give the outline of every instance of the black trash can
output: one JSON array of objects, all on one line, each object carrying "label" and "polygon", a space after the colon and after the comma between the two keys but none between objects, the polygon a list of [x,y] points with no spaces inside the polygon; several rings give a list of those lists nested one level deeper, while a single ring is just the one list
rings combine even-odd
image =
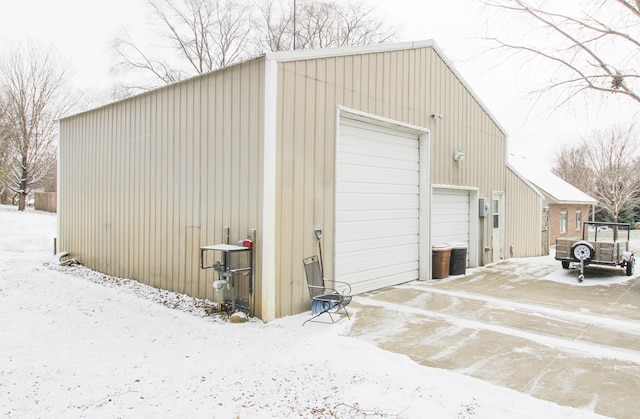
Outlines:
[{"label": "black trash can", "polygon": [[454,243],[451,243],[451,253],[449,269],[449,275],[464,275],[466,272],[467,250],[467,244],[462,242],[458,242]]}]

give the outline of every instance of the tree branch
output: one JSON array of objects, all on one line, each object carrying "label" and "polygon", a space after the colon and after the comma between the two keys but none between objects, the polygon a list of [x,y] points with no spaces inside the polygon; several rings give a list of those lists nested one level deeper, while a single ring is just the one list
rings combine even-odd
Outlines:
[{"label": "tree branch", "polygon": [[[494,37],[486,37],[501,47],[528,53],[553,63],[566,70],[577,77],[570,76],[558,83],[552,83],[543,90],[564,85],[581,84],[575,92],[582,92],[590,90],[606,93],[620,93],[639,103],[640,95],[638,88],[637,60],[629,63],[629,58],[640,56],[640,40],[625,29],[639,24],[636,20],[626,25],[620,23],[616,26],[606,23],[606,17],[617,16],[628,21],[630,16],[636,19],[640,17],[639,0],[633,4],[624,0],[601,0],[592,13],[586,13],[584,18],[551,11],[544,6],[535,8],[528,0],[484,0],[485,5],[504,11],[530,17],[539,29],[546,29],[550,35],[557,35],[541,42],[541,38],[537,37],[532,45],[501,41]],[[612,2],[632,12],[631,15],[610,10]],[[610,51],[624,51],[619,45],[624,45],[630,52],[624,60]],[[551,48],[554,38],[562,47]],[[575,94],[571,94],[567,99],[571,99]]]}]

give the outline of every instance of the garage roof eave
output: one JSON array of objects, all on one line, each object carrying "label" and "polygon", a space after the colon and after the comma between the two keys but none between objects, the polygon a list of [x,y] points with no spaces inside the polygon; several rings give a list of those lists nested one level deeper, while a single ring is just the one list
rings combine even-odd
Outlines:
[{"label": "garage roof eave", "polygon": [[265,55],[267,60],[274,60],[278,62],[285,62],[314,59],[353,55],[361,55],[365,54],[413,49],[427,47],[434,47],[435,43],[433,40],[423,40],[421,41],[415,41],[395,43],[389,43],[329,48],[312,49],[304,50],[284,51],[266,52]]},{"label": "garage roof eave", "polygon": [[549,199],[550,203],[554,204],[563,205],[596,205],[599,203],[596,201],[589,201],[569,200],[561,200]]}]

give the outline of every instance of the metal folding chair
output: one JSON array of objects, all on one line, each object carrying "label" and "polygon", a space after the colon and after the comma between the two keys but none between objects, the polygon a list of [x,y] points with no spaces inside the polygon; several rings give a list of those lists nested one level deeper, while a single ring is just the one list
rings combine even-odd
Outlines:
[{"label": "metal folding chair", "polygon": [[[303,325],[310,321],[331,324],[340,320],[344,317],[338,314],[338,310],[343,310],[347,318],[351,319],[345,307],[352,301],[350,284],[343,282],[325,279],[319,262],[318,256],[311,256],[303,260],[304,267],[310,296],[312,301],[312,311],[313,317],[305,321]],[[314,320],[326,313],[328,314],[330,321],[324,321]],[[334,319],[334,315],[338,315],[339,318]]]}]

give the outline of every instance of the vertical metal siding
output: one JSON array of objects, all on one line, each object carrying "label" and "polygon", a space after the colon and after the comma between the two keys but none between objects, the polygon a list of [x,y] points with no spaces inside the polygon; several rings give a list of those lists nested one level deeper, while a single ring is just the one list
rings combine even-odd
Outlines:
[{"label": "vertical metal siding", "polygon": [[[199,270],[199,246],[224,241],[224,227],[229,227],[232,241],[246,238],[250,228],[257,229],[256,261],[260,262],[261,196],[264,59],[257,59],[243,64],[186,81],[60,121],[60,198],[59,249],[68,251],[90,267],[110,275],[133,278],[153,286],[186,293],[199,298],[212,298],[212,273]],[[256,282],[260,281],[260,264],[256,263]]]},{"label": "vertical metal siding", "polygon": [[542,227],[541,223],[542,211],[542,198],[511,170],[507,168],[506,175],[505,214],[505,257],[523,257],[540,255],[540,240]]},{"label": "vertical metal siding", "polygon": [[[324,229],[323,247],[326,277],[333,277],[334,184],[336,109],[338,105],[431,129],[431,181],[435,184],[450,184],[479,187],[479,196],[491,196],[492,190],[505,190],[506,136],[432,48],[421,48],[409,50],[373,53],[360,55],[313,59],[279,63],[277,132],[279,149],[277,180],[278,244],[276,276],[278,282],[277,317],[308,310],[308,299],[301,259],[318,252],[312,229],[319,227]],[[452,156],[457,148],[467,155],[463,162],[455,163]],[[433,113],[445,114],[442,120],[431,119]]]}]

